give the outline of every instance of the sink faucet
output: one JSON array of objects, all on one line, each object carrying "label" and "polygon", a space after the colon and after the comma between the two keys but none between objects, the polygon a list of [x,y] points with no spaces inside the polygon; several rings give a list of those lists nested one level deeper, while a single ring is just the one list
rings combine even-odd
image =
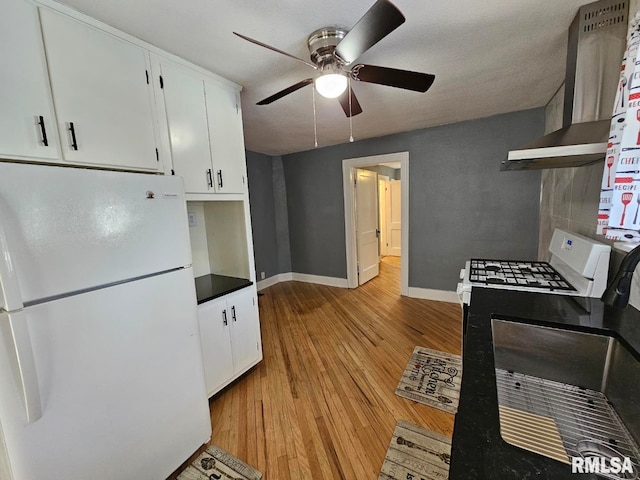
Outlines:
[{"label": "sink faucet", "polygon": [[640,246],[638,246],[627,253],[622,261],[617,273],[614,278],[609,284],[600,299],[607,305],[622,308],[626,307],[628,303],[630,295],[632,277],[636,267],[640,261]]}]

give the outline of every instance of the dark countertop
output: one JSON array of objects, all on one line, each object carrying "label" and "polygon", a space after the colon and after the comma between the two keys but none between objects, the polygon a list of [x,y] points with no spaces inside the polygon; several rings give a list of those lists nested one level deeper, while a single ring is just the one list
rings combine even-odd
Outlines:
[{"label": "dark countertop", "polygon": [[210,274],[195,278],[195,284],[197,299],[197,303],[201,304],[206,302],[249,286],[253,284],[250,280],[214,274]]},{"label": "dark countertop", "polygon": [[463,375],[458,413],[456,417],[452,445],[452,454],[449,480],[489,479],[494,480],[546,479],[551,480],[601,479],[605,478],[594,474],[572,474],[570,466],[524,450],[506,443],[501,437],[500,432],[492,338],[491,320],[492,316],[530,323],[595,333],[604,333],[615,337],[640,357],[640,312],[631,306],[621,310],[606,306],[598,299],[587,299],[574,297],[483,288],[474,288],[471,297],[463,358]]}]

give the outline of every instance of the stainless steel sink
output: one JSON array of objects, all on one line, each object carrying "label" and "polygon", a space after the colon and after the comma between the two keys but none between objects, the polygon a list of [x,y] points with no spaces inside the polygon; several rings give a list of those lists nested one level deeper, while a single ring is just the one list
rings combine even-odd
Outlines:
[{"label": "stainless steel sink", "polygon": [[540,326],[494,318],[492,322],[494,352],[502,437],[508,442],[546,456],[569,463],[571,457],[598,457],[602,458],[629,457],[635,465],[633,474],[604,475],[613,478],[639,478],[640,408],[640,362],[614,337]]}]

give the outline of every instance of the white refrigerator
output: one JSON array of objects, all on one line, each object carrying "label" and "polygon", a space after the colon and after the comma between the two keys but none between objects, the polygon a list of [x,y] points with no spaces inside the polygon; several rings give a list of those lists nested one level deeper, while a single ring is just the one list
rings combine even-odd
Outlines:
[{"label": "white refrigerator", "polygon": [[0,480],[164,479],[212,436],[201,355],[186,208],[182,180],[177,177],[0,162]]}]

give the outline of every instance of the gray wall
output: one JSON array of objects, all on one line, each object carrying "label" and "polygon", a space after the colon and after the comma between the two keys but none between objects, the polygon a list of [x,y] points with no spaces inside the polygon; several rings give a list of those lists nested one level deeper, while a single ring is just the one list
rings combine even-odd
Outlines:
[{"label": "gray wall", "polygon": [[264,271],[267,277],[290,271],[346,279],[346,264],[342,178],[342,159],[405,151],[409,151],[410,211],[410,258],[409,285],[413,287],[454,290],[460,267],[471,257],[528,259],[535,258],[537,253],[540,188],[540,173],[536,171],[520,172],[499,172],[499,165],[508,150],[541,135],[544,129],[544,109],[536,109],[465,122],[303,152],[282,157],[271,157],[247,151],[247,161],[257,277]]},{"label": "gray wall", "polygon": [[288,219],[286,199],[286,189],[281,158],[268,156],[254,152],[246,151],[248,181],[256,272],[259,281],[261,272],[265,272],[265,278],[292,271],[289,241]]},{"label": "gray wall", "polygon": [[260,279],[260,273],[264,271],[267,278],[279,273],[278,258],[278,246],[277,241],[273,183],[272,158],[258,153],[246,151],[247,169],[254,251],[257,278]]},{"label": "gray wall", "polygon": [[292,271],[289,235],[287,197],[285,179],[283,169],[282,157],[274,157],[272,160],[272,176],[276,229],[278,264],[278,273],[286,273]]},{"label": "gray wall", "polygon": [[346,278],[346,264],[342,178],[342,159],[409,151],[410,236],[409,240],[410,258],[409,287],[455,290],[459,271],[469,257],[531,259],[537,256],[540,173],[535,171],[519,172],[500,172],[499,167],[508,150],[542,135],[544,130],[544,109],[534,109],[356,142],[282,156],[286,186],[292,271],[302,273],[341,278]]}]

